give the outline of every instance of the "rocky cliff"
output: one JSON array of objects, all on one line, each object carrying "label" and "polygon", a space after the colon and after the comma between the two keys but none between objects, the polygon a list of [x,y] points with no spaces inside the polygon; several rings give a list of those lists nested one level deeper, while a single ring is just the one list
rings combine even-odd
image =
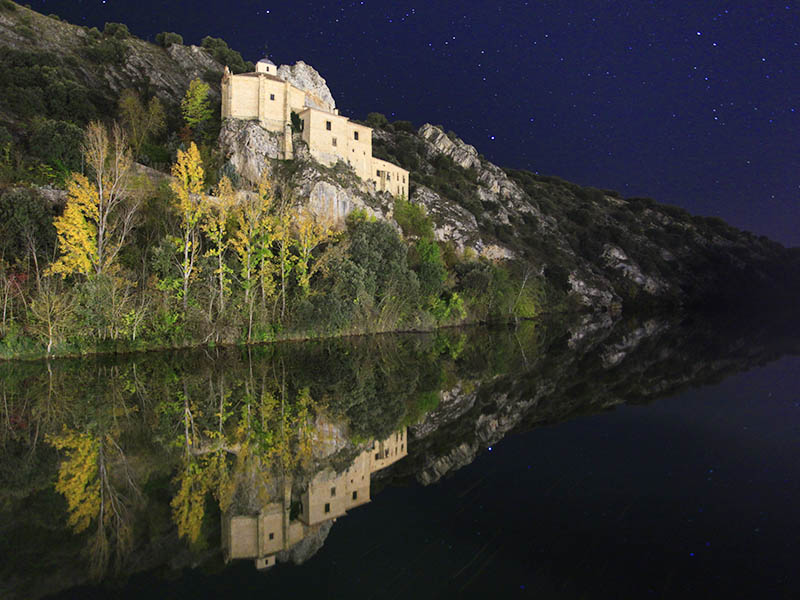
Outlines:
[{"label": "rocky cliff", "polygon": [[[545,295],[543,303],[553,310],[578,309],[614,313],[624,307],[717,305],[745,300],[762,306],[766,298],[781,296],[782,303],[795,302],[800,292],[800,252],[731,227],[719,219],[689,215],[686,211],[645,198],[625,198],[613,191],[584,187],[553,177],[498,167],[481,156],[475,148],[439,126],[425,124],[417,129],[407,122],[388,123],[384,118],[367,121],[373,128],[373,154],[411,171],[410,201],[425,207],[435,222],[435,237],[456,252],[468,249],[489,260],[516,260],[524,277],[532,277]],[[166,48],[138,39],[114,26],[102,33],[41,15],[9,1],[0,6],[0,56],[7,67],[0,80],[5,101],[0,105],[0,126],[7,125],[15,136],[26,136],[32,106],[44,103],[38,113],[53,118],[72,120],[81,127],[91,118],[115,116],[118,95],[125,87],[156,95],[175,108],[193,77],[206,79],[217,94],[224,56],[209,48],[170,43]],[[392,221],[394,200],[357,178],[348,166],[341,163],[329,169],[313,161],[295,135],[296,159],[287,163],[277,160],[281,140],[251,122],[223,122],[218,144],[227,173],[236,173],[240,186],[250,187],[267,167],[294,192],[294,198],[328,221],[341,223],[355,209]],[[309,93],[312,105],[332,111],[336,104],[324,79],[310,65],[300,62],[279,67],[279,73]],[[51,116],[63,103],[72,107],[61,116]]]}]

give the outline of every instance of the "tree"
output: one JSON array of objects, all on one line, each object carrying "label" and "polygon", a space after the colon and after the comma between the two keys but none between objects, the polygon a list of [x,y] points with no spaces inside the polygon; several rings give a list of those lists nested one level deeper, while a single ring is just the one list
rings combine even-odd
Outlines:
[{"label": "tree", "polygon": [[152,137],[162,133],[165,127],[166,118],[163,106],[158,98],[154,96],[145,107],[135,90],[127,89],[122,92],[119,100],[118,107],[121,121],[128,133],[134,155],[138,156],[141,150],[142,145]]},{"label": "tree", "polygon": [[273,200],[272,187],[265,170],[259,183],[257,196],[250,195],[240,204],[236,212],[237,228],[232,242],[239,264],[239,277],[245,293],[244,301],[248,311],[248,341],[251,341],[255,299],[255,285],[262,279],[262,296],[266,298],[274,293],[274,286],[265,287],[267,281],[272,282],[272,273],[266,270],[272,265],[272,246],[274,225],[268,214]]},{"label": "tree", "polygon": [[63,215],[54,220],[59,245],[60,257],[50,268],[50,272],[65,276],[71,274],[102,274],[110,270],[133,225],[138,203],[130,202],[127,181],[132,162],[125,135],[117,124],[113,126],[110,138],[105,126],[93,121],[87,128],[83,150],[83,155],[92,179],[77,173],[72,174],[68,182],[68,200]]},{"label": "tree", "polygon": [[200,79],[195,79],[190,82],[189,87],[181,103],[181,109],[184,120],[189,128],[194,129],[211,118],[212,114],[209,97],[209,85]]},{"label": "tree", "polygon": [[195,270],[195,262],[200,245],[199,224],[203,215],[204,202],[202,196],[204,181],[204,172],[199,150],[193,141],[187,151],[178,150],[176,163],[172,168],[172,174],[175,179],[169,184],[177,200],[177,207],[180,219],[181,237],[176,239],[178,249],[182,255],[178,265],[183,284],[183,293],[182,297],[184,312],[187,310],[188,302],[189,282]]},{"label": "tree", "polygon": [[332,229],[327,223],[319,222],[310,210],[301,210],[297,216],[295,222],[297,237],[294,243],[298,253],[295,267],[298,284],[304,295],[308,295],[310,288],[310,281],[313,271],[310,267],[310,262],[313,250],[332,235]]},{"label": "tree", "polygon": [[231,181],[227,176],[223,176],[216,189],[216,201],[208,201],[201,227],[212,243],[212,247],[206,252],[206,256],[217,258],[217,268],[216,272],[218,283],[218,304],[220,312],[224,311],[224,297],[230,293],[230,269],[225,262],[225,254],[230,244],[227,229],[227,222],[230,216],[236,197]]},{"label": "tree", "polygon": [[165,48],[173,44],[183,45],[183,39],[181,35],[177,33],[164,31],[160,33],[155,36],[155,43]]}]

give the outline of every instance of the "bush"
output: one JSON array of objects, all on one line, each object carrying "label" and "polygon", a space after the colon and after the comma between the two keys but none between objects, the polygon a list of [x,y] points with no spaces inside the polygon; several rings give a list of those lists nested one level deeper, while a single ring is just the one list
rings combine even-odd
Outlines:
[{"label": "bush", "polygon": [[123,42],[116,38],[107,38],[100,41],[89,46],[85,51],[86,56],[91,60],[98,63],[117,64],[122,64],[127,56],[127,48]]},{"label": "bush", "polygon": [[181,35],[177,33],[164,31],[164,32],[158,33],[155,37],[155,42],[156,44],[165,48],[173,44],[183,45],[183,39]]},{"label": "bush", "polygon": [[416,131],[413,125],[410,121],[403,120],[399,120],[392,123],[396,133],[397,132],[404,132],[413,134],[417,132]]},{"label": "bush", "polygon": [[17,7],[15,3],[10,0],[4,0],[0,1],[0,8],[10,11],[16,11]]},{"label": "bush", "polygon": [[123,40],[131,37],[130,32],[125,24],[119,23],[107,22],[104,27],[103,34],[109,37],[112,37],[118,40]]},{"label": "bush", "polygon": [[388,120],[382,113],[372,112],[367,115],[366,124],[374,129],[380,129],[386,127],[388,124]]},{"label": "bush", "polygon": [[254,64],[248,61],[244,61],[240,53],[229,48],[228,44],[220,38],[214,38],[210,36],[205,36],[201,42],[201,46],[210,52],[215,59],[221,63],[228,66],[233,73],[241,73],[254,70]]},{"label": "bush", "polygon": [[406,236],[413,236],[428,239],[433,239],[433,222],[427,214],[424,206],[410,202],[402,198],[396,198],[394,205],[394,218]]},{"label": "bush", "polygon": [[441,255],[440,249],[437,243],[431,238],[422,238],[416,241],[414,248],[416,257],[417,269],[417,276],[419,281],[420,291],[423,298],[438,297],[442,290],[445,281],[447,277],[447,270]]},{"label": "bush", "polygon": [[40,260],[52,254],[56,239],[53,221],[56,211],[54,207],[49,206],[43,198],[30,189],[11,189],[0,195],[0,256],[4,256],[7,262],[13,263],[27,255],[32,243]]},{"label": "bush", "polygon": [[84,136],[83,131],[75,125],[67,122],[47,119],[36,119],[32,125],[29,140],[29,147],[30,153],[45,162],[63,169],[79,171],[81,164],[81,146]]}]

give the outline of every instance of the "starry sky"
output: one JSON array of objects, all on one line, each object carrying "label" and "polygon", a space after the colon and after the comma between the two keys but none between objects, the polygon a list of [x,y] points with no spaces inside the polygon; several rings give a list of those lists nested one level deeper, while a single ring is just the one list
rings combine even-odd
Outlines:
[{"label": "starry sky", "polygon": [[331,2],[243,0],[33,0],[30,7],[47,14],[52,12],[73,23],[102,27],[106,21],[125,22],[133,33],[148,40],[163,30],[179,32],[187,43],[198,43],[205,34],[220,37],[255,63],[266,51],[277,64],[306,60],[325,77],[342,114],[360,119],[373,110],[420,125],[428,121],[452,130],[495,164],[559,176],[575,182],[682,206],[692,213],[722,217],[731,224],[789,245],[800,245],[800,3],[763,0],[715,2],[561,0],[552,2],[463,0],[459,2]]}]

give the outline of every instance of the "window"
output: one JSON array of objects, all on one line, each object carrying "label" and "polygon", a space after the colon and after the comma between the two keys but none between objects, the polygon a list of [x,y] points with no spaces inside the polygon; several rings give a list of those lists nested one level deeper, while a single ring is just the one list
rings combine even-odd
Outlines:
[{"label": "window", "polygon": [[273,101],[275,100],[275,96],[274,94],[270,94],[270,100]]},{"label": "window", "polygon": [[375,456],[375,460],[379,460],[380,458],[380,453],[376,453]]},{"label": "window", "polygon": [[269,534],[269,540],[273,540],[274,538],[274,534],[275,533],[271,532]]},{"label": "window", "polygon": [[359,140],[359,135],[358,131],[354,131],[354,140]]},{"label": "window", "polygon": [[352,499],[355,500],[357,499],[357,491],[354,491],[352,494]]},{"label": "window", "polygon": [[407,182],[405,180],[405,175],[403,175],[402,179],[403,183]]},{"label": "window", "polygon": [[336,495],[336,489],[337,488],[333,487],[331,489],[331,497],[335,497]]},{"label": "window", "polygon": [[390,181],[391,179],[391,174],[387,172],[386,177],[387,181]]},{"label": "window", "polygon": [[324,511],[326,514],[330,512],[330,503],[326,503],[324,507]]},{"label": "window", "polygon": [[376,176],[379,177],[381,176],[381,171],[379,170],[376,171]]},{"label": "window", "polygon": [[405,450],[404,449],[404,444],[401,444],[401,451]]},{"label": "window", "polygon": [[331,121],[326,121],[326,130],[330,131],[332,129],[332,125]]},{"label": "window", "polygon": [[337,138],[333,137],[335,138],[332,138],[332,146],[336,147],[337,145]]}]

